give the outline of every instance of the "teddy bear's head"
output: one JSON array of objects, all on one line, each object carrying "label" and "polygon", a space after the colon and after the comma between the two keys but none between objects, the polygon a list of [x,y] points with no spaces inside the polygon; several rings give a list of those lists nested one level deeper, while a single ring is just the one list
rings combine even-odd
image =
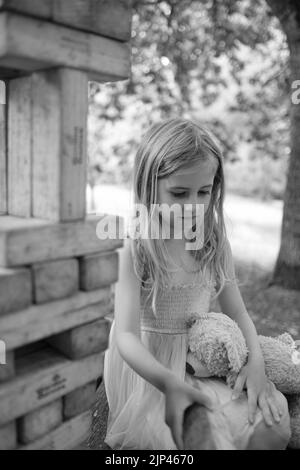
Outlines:
[{"label": "teddy bear's head", "polygon": [[244,337],[236,322],[223,313],[210,312],[204,315],[193,315],[189,318],[188,323],[189,327],[188,334],[189,351],[201,364],[205,365],[211,374],[220,377],[226,377],[230,374],[237,374],[245,363],[247,359],[248,351]]}]

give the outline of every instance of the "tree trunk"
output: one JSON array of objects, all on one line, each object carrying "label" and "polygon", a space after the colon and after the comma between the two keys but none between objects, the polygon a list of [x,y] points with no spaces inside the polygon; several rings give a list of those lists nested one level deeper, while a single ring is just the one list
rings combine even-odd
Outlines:
[{"label": "tree trunk", "polygon": [[[281,232],[281,244],[272,279],[271,284],[276,284],[291,289],[300,290],[300,104],[293,103],[291,98],[290,103],[291,135],[291,150],[284,201],[283,218]],[[291,84],[296,80],[300,80],[300,5],[298,0],[267,0],[274,13],[279,19],[287,38],[290,52]],[[291,87],[291,94],[294,90]]]}]

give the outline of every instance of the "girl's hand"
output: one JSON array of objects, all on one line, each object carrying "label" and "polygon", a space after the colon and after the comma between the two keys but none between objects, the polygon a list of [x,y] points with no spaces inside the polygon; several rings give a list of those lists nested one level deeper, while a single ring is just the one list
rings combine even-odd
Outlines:
[{"label": "girl's hand", "polygon": [[265,421],[268,426],[272,426],[273,420],[277,423],[279,423],[283,413],[276,397],[276,387],[266,376],[264,366],[260,363],[251,362],[242,368],[234,386],[232,397],[234,399],[238,398],[244,387],[247,389],[248,398],[249,422],[253,425],[257,406],[261,409]]},{"label": "girl's hand", "polygon": [[165,417],[165,422],[170,428],[174,440],[178,449],[184,450],[182,433],[183,429],[183,420],[185,409],[192,404],[196,402],[210,409],[213,409],[213,402],[209,395],[184,382],[177,381],[167,386],[165,393],[166,400]]}]

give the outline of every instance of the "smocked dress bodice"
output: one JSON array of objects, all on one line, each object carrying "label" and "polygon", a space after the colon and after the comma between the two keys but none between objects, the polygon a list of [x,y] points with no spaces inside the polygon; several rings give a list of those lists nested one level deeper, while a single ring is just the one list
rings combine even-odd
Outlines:
[{"label": "smocked dress bodice", "polygon": [[185,284],[165,285],[159,289],[156,301],[156,313],[155,315],[151,305],[152,296],[146,298],[151,290],[142,286],[140,291],[141,295],[141,308],[140,312],[141,324],[141,329],[145,331],[151,331],[159,333],[178,334],[183,334],[187,332],[188,324],[188,319],[195,314],[200,315],[205,315],[209,310],[211,295],[215,290],[216,283],[213,274],[204,276],[198,272],[195,282],[191,284]]}]

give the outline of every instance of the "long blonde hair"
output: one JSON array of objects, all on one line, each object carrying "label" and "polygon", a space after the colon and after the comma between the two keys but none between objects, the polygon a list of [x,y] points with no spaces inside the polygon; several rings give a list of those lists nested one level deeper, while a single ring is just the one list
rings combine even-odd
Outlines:
[{"label": "long blonde hair", "polygon": [[[205,215],[204,224],[204,242],[201,249],[191,251],[192,256],[198,261],[204,277],[207,267],[213,269],[220,286],[216,294],[216,297],[222,289],[228,277],[228,253],[226,249],[227,237],[223,214],[223,205],[225,188],[223,158],[221,149],[215,138],[206,127],[190,120],[181,118],[172,118],[152,125],[143,137],[136,154],[134,164],[133,186],[134,204],[142,204],[147,207],[150,221],[153,215],[152,204],[157,204],[157,180],[170,175],[181,168],[185,168],[202,160],[212,159],[216,169],[209,206]],[[152,310],[156,312],[155,305],[159,287],[169,281],[169,271],[167,267],[168,256],[163,240],[149,237],[136,237],[132,245],[135,273],[143,285],[147,282],[151,286],[149,296],[153,293],[152,302]]]}]

